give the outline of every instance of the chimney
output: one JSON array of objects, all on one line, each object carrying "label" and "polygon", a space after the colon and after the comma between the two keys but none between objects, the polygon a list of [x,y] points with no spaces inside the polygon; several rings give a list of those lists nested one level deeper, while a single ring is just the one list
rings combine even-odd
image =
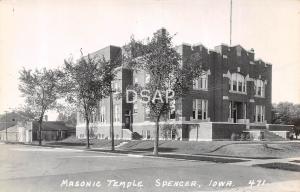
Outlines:
[{"label": "chimney", "polygon": [[254,61],[254,55],[255,53],[253,48],[251,48],[249,52],[248,50],[248,54],[249,56],[251,61]]}]

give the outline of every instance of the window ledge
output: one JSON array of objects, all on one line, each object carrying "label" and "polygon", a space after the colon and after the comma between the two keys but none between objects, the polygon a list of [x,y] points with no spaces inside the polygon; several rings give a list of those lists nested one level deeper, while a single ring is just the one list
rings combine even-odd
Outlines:
[{"label": "window ledge", "polygon": [[240,94],[247,95],[247,92],[241,92],[237,91],[229,90],[229,94],[230,93]]},{"label": "window ledge", "polygon": [[203,89],[197,89],[193,88],[193,91],[208,91],[208,89],[207,88]]},{"label": "window ledge", "polygon": [[258,125],[258,126],[267,124],[267,122],[265,121],[259,122],[255,121],[254,124]]},{"label": "window ledge", "polygon": [[194,122],[208,122],[211,120],[208,118],[206,119],[192,119],[189,121]]},{"label": "window ledge", "polygon": [[254,97],[261,98],[266,98],[264,96],[256,95],[254,95]]}]

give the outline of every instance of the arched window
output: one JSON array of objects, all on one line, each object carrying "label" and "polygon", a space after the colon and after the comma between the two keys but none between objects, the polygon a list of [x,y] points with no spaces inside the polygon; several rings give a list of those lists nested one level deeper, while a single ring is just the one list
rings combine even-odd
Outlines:
[{"label": "arched window", "polygon": [[229,81],[230,90],[236,92],[246,93],[246,81],[243,75],[242,75],[238,73],[234,73],[231,75],[231,79]]},{"label": "arched window", "polygon": [[255,95],[258,96],[264,97],[265,95],[265,85],[263,81],[258,79],[256,80],[255,81]]}]

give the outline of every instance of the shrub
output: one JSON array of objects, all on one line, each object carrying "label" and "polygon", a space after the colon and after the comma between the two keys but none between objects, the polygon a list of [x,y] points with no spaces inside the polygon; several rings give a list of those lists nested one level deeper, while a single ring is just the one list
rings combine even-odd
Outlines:
[{"label": "shrub", "polygon": [[250,133],[247,133],[246,136],[246,140],[251,140]]},{"label": "shrub", "polygon": [[241,133],[240,141],[241,139],[241,141],[245,141],[246,139],[246,133]]},{"label": "shrub", "polygon": [[264,134],[262,133],[260,133],[258,137],[258,140],[263,140],[264,138]]},{"label": "shrub", "polygon": [[232,141],[236,141],[238,139],[238,135],[236,133],[232,133],[231,135],[231,139]]},{"label": "shrub", "polygon": [[161,134],[162,138],[167,139],[173,139],[172,136],[172,135],[176,135],[176,136],[178,135],[177,128],[177,127],[171,124],[164,124],[161,128]]}]

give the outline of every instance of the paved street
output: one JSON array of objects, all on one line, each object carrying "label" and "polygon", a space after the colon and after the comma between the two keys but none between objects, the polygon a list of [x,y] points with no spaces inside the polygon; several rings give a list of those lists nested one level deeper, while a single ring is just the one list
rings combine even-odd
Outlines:
[{"label": "paved street", "polygon": [[[0,159],[0,191],[204,191],[208,190],[219,191],[270,191],[299,191],[300,173],[280,170],[267,169],[256,167],[244,166],[233,163],[228,164],[224,163],[216,163],[201,161],[192,161],[169,159],[145,157],[137,155],[101,153],[97,152],[58,148],[53,148],[33,146],[16,145],[0,144],[0,150],[1,154]],[[263,187],[256,187],[250,188],[249,180],[257,184],[261,181],[258,180],[265,180]],[[220,188],[209,186],[210,182],[215,184],[223,181],[228,186]]]}]

